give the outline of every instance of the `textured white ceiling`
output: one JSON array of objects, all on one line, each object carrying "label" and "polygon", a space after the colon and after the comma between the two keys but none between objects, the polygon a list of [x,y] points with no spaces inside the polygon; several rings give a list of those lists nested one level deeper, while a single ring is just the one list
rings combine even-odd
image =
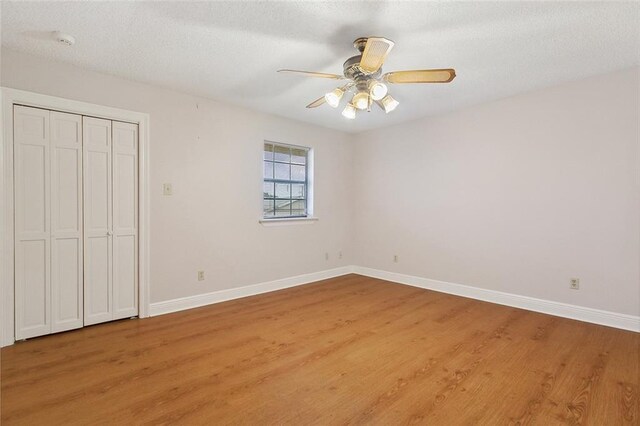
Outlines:
[{"label": "textured white ceiling", "polygon": [[[356,132],[451,110],[587,76],[640,65],[640,3],[526,2],[243,2],[12,2],[2,1],[2,46],[130,79],[156,84],[239,105],[350,132]],[[304,106],[336,86],[336,81],[277,74],[279,67],[341,73],[343,61],[358,52],[351,46],[355,37],[380,34],[397,42],[384,68],[391,70],[455,67],[458,76],[452,84],[391,86],[391,92],[402,104],[389,116],[378,110],[360,114],[353,122],[343,118],[339,110],[326,105],[311,111]],[[56,29],[76,36],[77,43],[70,48],[55,43],[49,35]]]}]

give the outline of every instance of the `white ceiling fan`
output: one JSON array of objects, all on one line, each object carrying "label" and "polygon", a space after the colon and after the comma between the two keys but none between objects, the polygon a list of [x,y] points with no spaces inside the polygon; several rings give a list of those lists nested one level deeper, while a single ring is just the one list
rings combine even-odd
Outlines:
[{"label": "white ceiling fan", "polygon": [[307,108],[315,108],[325,103],[334,108],[338,107],[345,93],[353,91],[354,95],[341,114],[348,119],[355,119],[357,110],[366,110],[370,111],[373,103],[377,104],[387,113],[392,111],[400,104],[388,92],[387,83],[396,84],[419,83],[450,83],[456,76],[454,69],[411,70],[390,72],[382,74],[382,66],[388,54],[394,46],[394,42],[382,37],[362,37],[354,40],[354,47],[359,50],[360,54],[347,59],[343,66],[343,75],[286,69],[277,70],[281,72],[296,73],[312,77],[325,78],[339,80],[348,80],[348,82],[307,105]]}]

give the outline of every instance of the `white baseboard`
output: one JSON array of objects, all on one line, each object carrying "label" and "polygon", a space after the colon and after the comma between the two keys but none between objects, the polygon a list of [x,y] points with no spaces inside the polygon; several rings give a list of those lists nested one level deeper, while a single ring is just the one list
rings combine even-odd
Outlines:
[{"label": "white baseboard", "polygon": [[392,272],[357,266],[352,266],[351,271],[357,274],[412,286],[484,301],[577,320],[631,331],[640,332],[640,316],[636,316],[611,312],[519,295],[429,279]]},{"label": "white baseboard", "polygon": [[154,303],[150,304],[150,316],[156,316],[217,303],[292,287],[344,275],[352,272],[352,267],[347,266],[272,281],[241,287],[228,289],[192,296]]},{"label": "white baseboard", "polygon": [[452,283],[358,266],[347,266],[338,268],[256,284],[238,288],[234,288],[198,295],[154,303],[150,304],[150,316],[155,316],[264,293],[283,289],[352,273],[421,288],[528,310],[631,331],[640,332],[640,316],[628,315],[535,298],[465,285]]},{"label": "white baseboard", "polygon": [[[345,266],[337,268],[236,288],[222,290],[214,292],[154,303],[150,304],[149,316],[156,316],[264,293],[288,288],[352,273],[421,288],[528,310],[631,331],[640,332],[640,316],[628,315],[513,294],[464,285],[435,280],[358,266]],[[13,341],[2,341],[2,346],[12,345]]]}]

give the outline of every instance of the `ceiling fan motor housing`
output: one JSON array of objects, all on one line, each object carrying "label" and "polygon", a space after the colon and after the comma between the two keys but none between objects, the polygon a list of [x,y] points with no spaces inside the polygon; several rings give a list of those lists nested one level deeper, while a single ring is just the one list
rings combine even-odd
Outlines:
[{"label": "ceiling fan motor housing", "polygon": [[347,59],[344,63],[343,68],[344,76],[356,82],[363,80],[368,80],[372,78],[377,79],[381,76],[381,68],[374,73],[370,74],[363,71],[359,66],[362,56],[363,55],[357,55]]},{"label": "ceiling fan motor housing", "polygon": [[363,70],[360,66],[362,56],[367,44],[369,37],[360,37],[353,42],[353,46],[361,53],[346,60],[343,65],[343,70],[344,76],[354,81],[359,89],[366,88],[369,80],[374,79],[379,79],[382,73],[382,68],[380,67],[375,73],[369,73]]},{"label": "ceiling fan motor housing", "polygon": [[368,37],[358,37],[353,43],[354,47],[361,53],[363,53],[367,43]]}]

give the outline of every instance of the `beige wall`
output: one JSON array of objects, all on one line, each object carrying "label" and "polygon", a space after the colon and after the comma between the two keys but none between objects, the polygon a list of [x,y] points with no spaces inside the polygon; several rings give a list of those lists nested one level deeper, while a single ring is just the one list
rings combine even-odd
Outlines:
[{"label": "beige wall", "polygon": [[[355,261],[357,265],[627,314],[640,315],[640,234],[639,69],[614,73],[514,97],[452,113],[356,135],[355,142]],[[569,289],[569,278],[580,277],[580,291]],[[393,263],[393,254],[399,255],[399,263]]]},{"label": "beige wall", "polygon": [[[151,239],[151,301],[155,302],[247,285],[343,266],[351,263],[350,232],[351,137],[342,133],[143,84],[117,78],[3,49],[1,85],[9,87],[115,107],[149,113],[151,118],[150,143]],[[313,224],[266,227],[258,223],[262,207],[262,144],[264,139],[313,147],[315,156],[315,215],[320,219]],[[162,186],[164,182],[172,183],[174,196],[162,196]],[[205,281],[197,281],[197,270],[205,270]],[[340,249],[344,253],[341,261],[336,254]],[[324,259],[327,250],[330,254],[329,262]]]},{"label": "beige wall", "polygon": [[[2,86],[151,113],[151,267],[152,303],[352,264],[633,315],[640,315],[640,179],[638,70],[623,71],[534,92],[448,114],[355,135],[349,135],[184,94],[2,50]],[[313,146],[316,159],[316,213],[320,220],[312,225],[265,227],[258,224],[261,206],[261,148],[263,139]],[[163,182],[173,183],[174,196],[162,197]],[[569,290],[570,277],[581,278],[581,290]],[[206,270],[206,280],[198,283],[196,270]],[[337,251],[343,250],[343,260],[337,260]],[[330,261],[324,261],[324,252],[330,252]]]}]

